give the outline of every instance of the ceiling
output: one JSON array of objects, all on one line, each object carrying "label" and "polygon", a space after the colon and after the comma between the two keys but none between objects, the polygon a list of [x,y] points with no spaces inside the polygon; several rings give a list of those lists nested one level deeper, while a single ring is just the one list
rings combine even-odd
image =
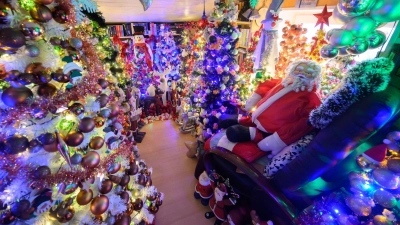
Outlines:
[{"label": "ceiling", "polygon": [[[142,0],[145,1],[152,1],[151,5],[147,11],[144,11],[140,0],[96,0],[100,10],[105,18],[107,23],[136,22],[171,22],[194,21],[198,20],[201,18],[203,11],[203,0]],[[328,6],[337,4],[338,0],[318,0],[318,6],[328,5]],[[206,16],[210,13],[214,7],[214,0],[205,0],[206,7]],[[282,7],[285,8],[290,8],[295,7],[296,0],[284,0]],[[271,0],[264,0],[267,7]],[[262,6],[263,0],[259,0],[259,5]]]}]

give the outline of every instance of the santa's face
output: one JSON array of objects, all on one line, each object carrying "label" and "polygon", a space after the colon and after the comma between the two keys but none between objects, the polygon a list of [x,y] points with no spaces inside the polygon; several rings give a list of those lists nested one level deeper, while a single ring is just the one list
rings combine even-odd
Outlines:
[{"label": "santa's face", "polygon": [[309,65],[305,63],[300,63],[295,69],[293,73],[295,77],[296,76],[305,79],[312,79],[314,74],[314,68]]},{"label": "santa's face", "polygon": [[142,35],[137,35],[133,38],[135,39],[135,43],[144,43],[145,41],[144,36]]},{"label": "santa's face", "polygon": [[219,202],[217,201],[222,201],[225,194],[226,193],[222,191],[218,188],[215,188],[214,194],[215,196],[216,201]]}]

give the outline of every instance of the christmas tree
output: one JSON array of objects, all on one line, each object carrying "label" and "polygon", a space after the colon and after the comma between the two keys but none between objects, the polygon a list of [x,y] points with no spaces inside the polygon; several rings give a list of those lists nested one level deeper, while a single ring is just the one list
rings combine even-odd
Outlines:
[{"label": "christmas tree", "polygon": [[[127,141],[129,130],[127,115],[132,106],[125,103],[125,94],[102,66],[104,58],[97,55],[104,50],[96,49],[93,35],[89,35],[91,29],[97,29],[86,19],[82,7],[89,13],[96,13],[97,9],[93,1],[82,1],[55,0],[51,5],[52,1],[12,1],[11,5],[1,4],[3,14],[7,20],[0,30],[1,53],[0,60],[2,87],[0,106],[1,110],[0,139],[0,196],[1,224],[41,225],[54,224],[111,224],[153,222],[155,214],[162,203],[163,197],[152,184],[151,175],[152,171],[143,160],[135,159],[134,154],[137,150],[136,142]],[[111,50],[109,44],[102,47]],[[103,40],[108,38],[102,33]]]},{"label": "christmas tree", "polygon": [[157,71],[161,73],[166,71],[169,67],[170,71],[168,77],[176,81],[180,79],[179,72],[181,61],[180,63],[179,51],[175,43],[174,38],[171,31],[163,24],[160,27],[159,38],[156,44],[156,48],[155,61],[154,66]]},{"label": "christmas tree", "polygon": [[238,39],[240,33],[235,25],[231,22],[235,21],[230,15],[236,15],[234,10],[238,8],[229,0],[227,5],[223,5],[220,1],[216,1],[216,10],[227,9],[234,9],[231,11],[227,11],[222,17],[224,19],[213,28],[209,28],[208,32],[209,32],[208,42],[205,47],[204,64],[204,73],[202,76],[203,88],[199,94],[200,97],[201,107],[205,112],[210,114],[214,119],[210,119],[206,126],[208,128],[212,129],[214,132],[218,130],[214,116],[218,119],[218,115],[225,112],[226,102],[237,102],[238,100],[237,86],[235,85],[238,81],[239,77],[237,74],[239,67],[235,58],[238,53],[236,46]]}]

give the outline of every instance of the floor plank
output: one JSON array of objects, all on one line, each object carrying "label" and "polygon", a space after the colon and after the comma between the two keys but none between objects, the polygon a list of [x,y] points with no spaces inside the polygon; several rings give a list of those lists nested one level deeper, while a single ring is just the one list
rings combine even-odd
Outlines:
[{"label": "floor plank", "polygon": [[194,141],[194,137],[189,134],[181,134],[179,131],[179,126],[171,120],[167,121],[156,121],[143,127],[141,131],[146,132],[146,135],[142,143],[138,144],[140,156],[144,160],[148,166],[153,168],[152,180],[154,185],[157,189],[165,194],[164,202],[156,216],[156,225],[203,225],[214,224],[214,219],[208,220],[203,216],[205,212],[210,211],[209,207],[203,206],[200,202],[193,197],[194,189],[197,180],[194,177],[194,171],[197,161],[196,159],[191,159],[186,157],[186,148],[184,144],[186,140]]}]

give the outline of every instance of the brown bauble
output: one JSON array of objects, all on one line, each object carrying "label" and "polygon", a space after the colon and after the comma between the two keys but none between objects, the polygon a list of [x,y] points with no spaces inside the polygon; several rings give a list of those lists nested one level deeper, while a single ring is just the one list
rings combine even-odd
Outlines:
[{"label": "brown bauble", "polygon": [[53,12],[52,13],[53,19],[58,23],[63,24],[69,21],[69,17],[68,12],[61,7],[60,6],[56,6],[58,7],[55,7]]},{"label": "brown bauble", "polygon": [[36,3],[47,5],[51,4],[53,1],[54,0],[35,0]]},{"label": "brown bauble", "polygon": [[137,163],[130,163],[130,168],[126,170],[129,176],[130,175],[136,175],[138,173],[139,169],[138,165],[135,164]]},{"label": "brown bauble", "polygon": [[107,196],[103,195],[102,195],[95,197],[91,203],[90,210],[94,215],[100,215],[104,213],[108,208],[109,204],[109,200]]},{"label": "brown bauble", "polygon": [[127,185],[128,184],[130,180],[130,176],[125,174],[121,177],[121,180],[119,184],[120,185],[123,187]]},{"label": "brown bauble", "polygon": [[126,202],[124,203],[128,203],[130,201],[130,197],[128,193],[126,191],[122,191],[119,195],[121,198],[122,199]]},{"label": "brown bauble", "polygon": [[44,178],[50,175],[51,173],[51,171],[49,167],[47,166],[39,166],[34,172],[34,174],[33,172],[35,178],[40,179]]},{"label": "brown bauble", "polygon": [[89,168],[93,168],[97,166],[100,162],[100,155],[95,151],[89,151],[83,158],[81,164],[84,166]]},{"label": "brown bauble", "polygon": [[31,153],[35,153],[41,150],[42,146],[38,140],[34,139],[35,140],[31,140],[29,143],[29,145],[28,149]]},{"label": "brown bauble", "polygon": [[91,149],[97,150],[101,148],[102,148],[102,147],[104,144],[104,139],[102,137],[98,136],[95,136],[97,137],[93,137],[90,141],[89,146]]},{"label": "brown bauble", "polygon": [[138,184],[143,185],[141,186],[145,186],[147,182],[147,179],[145,175],[141,174],[139,174],[137,180],[138,178]]},{"label": "brown bauble", "polygon": [[147,179],[146,186],[152,186],[152,181],[151,176],[147,176]]},{"label": "brown bauble", "polygon": [[109,97],[105,94],[101,94],[97,100],[99,103],[101,108],[105,107],[107,104],[109,100]]},{"label": "brown bauble", "polygon": [[48,152],[57,152],[58,150],[58,143],[57,141],[53,143],[48,145],[43,145],[44,150]]},{"label": "brown bauble", "polygon": [[119,113],[120,109],[118,105],[114,103],[112,104],[111,104],[109,108],[110,108],[111,111],[110,116],[111,117],[116,117]]},{"label": "brown bauble", "polygon": [[131,217],[125,214],[123,215],[119,218],[116,221],[114,225],[130,225],[131,221]]},{"label": "brown bauble", "polygon": [[156,204],[157,206],[161,206],[163,204],[163,200],[162,200],[158,198],[156,200]]},{"label": "brown bauble", "polygon": [[55,72],[51,73],[51,75],[52,79],[53,79],[58,82],[63,83],[68,83],[70,80],[70,76],[66,74],[65,75],[62,71],[60,72]]},{"label": "brown bauble", "polygon": [[105,120],[104,118],[100,116],[98,116],[94,117],[94,119],[96,128],[100,128],[101,127],[105,124]]},{"label": "brown bauble", "polygon": [[119,171],[121,167],[121,164],[117,163],[114,163],[110,164],[108,170],[106,171],[110,174],[113,174]]},{"label": "brown bauble", "polygon": [[156,200],[157,196],[156,198],[156,195],[148,195],[147,198],[149,201],[153,201]]},{"label": "brown bauble", "polygon": [[88,190],[90,191],[88,191],[81,189],[76,198],[77,203],[80,205],[86,205],[90,203],[93,197],[93,193],[91,189]]},{"label": "brown bauble", "polygon": [[156,214],[158,212],[159,208],[158,206],[153,204],[154,205],[151,205],[148,209],[151,214]]},{"label": "brown bauble", "polygon": [[7,211],[5,211],[0,217],[0,224],[6,224],[4,225],[11,224],[16,220],[16,218],[11,212]]},{"label": "brown bauble", "polygon": [[66,137],[65,141],[68,146],[75,147],[79,146],[83,141],[84,139],[84,135],[79,131],[71,131]]},{"label": "brown bauble", "polygon": [[108,81],[104,79],[100,78],[99,80],[98,78],[98,84],[100,85],[102,89],[106,89],[108,85]]},{"label": "brown bauble", "polygon": [[120,183],[121,179],[121,177],[113,175],[108,175],[109,178],[113,183],[118,184]]},{"label": "brown bauble", "polygon": [[49,8],[43,5],[39,4],[34,7],[34,8],[30,10],[30,14],[32,18],[40,22],[44,23],[50,21],[52,18],[52,14]]},{"label": "brown bauble", "polygon": [[4,104],[10,107],[14,107],[19,105],[23,103],[29,98],[33,96],[33,95],[32,91],[28,88],[24,87],[17,88],[11,87],[9,87],[2,93],[1,98]]},{"label": "brown bauble", "polygon": [[143,207],[143,201],[139,198],[138,198],[133,202],[132,203],[133,207],[135,211],[140,211]]},{"label": "brown bauble", "polygon": [[34,83],[35,79],[34,75],[30,73],[23,73],[19,74],[19,75],[17,79],[20,84],[24,85],[28,85],[32,83]]},{"label": "brown bauble", "polygon": [[73,113],[78,116],[83,113],[85,112],[85,107],[80,103],[78,102],[73,103],[72,105],[68,107],[69,111]]},{"label": "brown bauble", "polygon": [[49,83],[43,83],[45,84],[41,84],[37,90],[37,93],[39,96],[50,97],[54,96],[56,93],[57,89],[53,84]]},{"label": "brown bauble", "polygon": [[95,127],[95,122],[93,118],[89,117],[84,117],[80,122],[79,126],[79,130],[84,133],[87,133],[92,131]]},{"label": "brown bauble", "polygon": [[36,138],[44,145],[52,144],[53,143],[57,141],[57,138],[55,134],[53,133],[44,133],[38,136],[40,137]]},{"label": "brown bauble", "polygon": [[111,191],[113,186],[113,182],[109,179],[106,179],[102,181],[101,186],[99,190],[100,193],[103,194],[107,194]]},{"label": "brown bauble", "polygon": [[24,34],[20,30],[11,28],[2,28],[4,29],[0,29],[0,49],[5,50],[10,50],[17,49],[25,45],[26,41]]},{"label": "brown bauble", "polygon": [[15,202],[11,207],[11,213],[15,216],[19,218],[23,217],[24,214],[31,208],[31,204],[29,200],[24,199],[18,202]]}]

